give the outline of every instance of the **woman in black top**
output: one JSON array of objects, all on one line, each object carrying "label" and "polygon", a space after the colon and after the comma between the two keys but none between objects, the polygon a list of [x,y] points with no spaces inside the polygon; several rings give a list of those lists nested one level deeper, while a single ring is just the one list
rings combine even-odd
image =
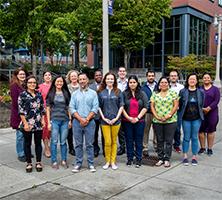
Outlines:
[{"label": "woman in black top", "polygon": [[123,120],[123,127],[125,131],[126,144],[127,152],[127,157],[128,159],[127,164],[128,166],[132,165],[134,154],[134,143],[135,145],[136,167],[140,167],[141,165],[142,156],[143,142],[143,136],[145,124],[144,118],[147,111],[148,105],[148,99],[146,95],[141,89],[138,79],[135,75],[133,75],[129,77],[128,82],[128,86],[126,90],[125,90],[123,94],[124,98],[124,107],[123,114],[125,118]]},{"label": "woman in black top", "polygon": [[35,149],[36,155],[36,169],[38,172],[42,171],[42,166],[41,162],[42,150],[41,142],[42,136],[42,131],[44,124],[43,114],[44,115],[45,115],[44,104],[42,96],[40,92],[36,91],[37,85],[37,81],[35,77],[33,76],[29,76],[26,80],[26,90],[20,94],[19,99],[18,97],[19,114],[21,118],[22,123],[20,125],[20,129],[22,130],[24,137],[24,143],[25,141],[24,147],[27,164],[26,168],[26,172],[32,172],[31,148],[32,140],[32,134],[34,134]]}]

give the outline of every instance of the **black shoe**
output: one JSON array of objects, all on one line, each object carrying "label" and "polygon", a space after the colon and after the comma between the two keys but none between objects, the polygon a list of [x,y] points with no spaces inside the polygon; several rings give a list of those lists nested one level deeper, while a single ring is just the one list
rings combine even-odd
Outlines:
[{"label": "black shoe", "polygon": [[126,164],[127,166],[131,166],[132,165],[132,161],[130,160],[128,160]]},{"label": "black shoe", "polygon": [[120,148],[117,153],[117,155],[121,155],[125,154],[125,149],[124,148]]},{"label": "black shoe", "polygon": [[143,153],[144,158],[145,157],[149,157],[149,155],[148,150],[144,150]]},{"label": "black shoe", "polygon": [[141,165],[141,160],[137,160],[136,162],[136,166],[134,167],[139,168]]},{"label": "black shoe", "polygon": [[213,155],[213,153],[212,149],[207,149],[207,155],[209,156]]},{"label": "black shoe", "polygon": [[200,150],[198,152],[199,156],[200,155],[204,153],[206,153],[206,149],[204,148],[200,148]]},{"label": "black shoe", "polygon": [[26,162],[26,157],[24,156],[20,156],[22,157],[18,157],[18,160],[21,162]]},{"label": "black shoe", "polygon": [[98,157],[99,153],[99,151],[95,151],[94,153],[94,157]]},{"label": "black shoe", "polygon": [[70,155],[75,156],[75,150],[74,149],[70,149],[69,152]]}]

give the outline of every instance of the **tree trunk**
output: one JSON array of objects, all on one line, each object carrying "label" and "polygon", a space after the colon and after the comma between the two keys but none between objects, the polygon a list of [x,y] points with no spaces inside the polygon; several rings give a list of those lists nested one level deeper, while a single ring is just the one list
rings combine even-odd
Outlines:
[{"label": "tree trunk", "polygon": [[34,41],[33,40],[32,47],[32,72],[35,77],[37,74],[37,69],[36,54],[36,46]]},{"label": "tree trunk", "polygon": [[125,49],[124,50],[124,67],[127,69],[129,65],[130,58],[131,54],[129,50]]},{"label": "tree trunk", "polygon": [[81,42],[77,41],[75,43],[75,52],[74,50],[75,54],[75,67],[79,67],[79,60],[80,62],[79,57],[79,53],[80,43]]}]

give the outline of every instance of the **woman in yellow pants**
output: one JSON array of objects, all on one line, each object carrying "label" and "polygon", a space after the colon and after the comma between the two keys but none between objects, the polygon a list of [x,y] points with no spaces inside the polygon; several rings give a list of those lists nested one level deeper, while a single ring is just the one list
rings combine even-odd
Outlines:
[{"label": "woman in yellow pants", "polygon": [[115,170],[119,167],[116,165],[117,145],[117,138],[121,122],[119,118],[120,118],[123,108],[123,97],[122,93],[117,87],[117,81],[116,77],[112,72],[111,74],[110,72],[105,75],[103,80],[98,91],[99,105],[99,110],[101,117],[101,125],[104,138],[105,142],[105,155],[106,163],[103,167],[104,170],[108,169],[110,165],[113,170]]}]

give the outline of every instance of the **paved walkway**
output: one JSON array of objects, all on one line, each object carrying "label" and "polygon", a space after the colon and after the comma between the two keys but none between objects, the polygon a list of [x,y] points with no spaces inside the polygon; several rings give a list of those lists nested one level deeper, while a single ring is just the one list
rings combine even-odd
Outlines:
[{"label": "paved walkway", "polygon": [[[170,199],[181,200],[186,199],[209,200],[218,200],[222,199],[222,123],[220,123],[217,131],[214,149],[214,155],[211,157],[204,155],[198,157],[199,166],[183,166],[181,163],[181,156],[173,151],[172,160],[172,168],[143,166],[138,169],[133,166],[128,168],[125,164],[126,160],[126,155],[117,158],[119,169],[115,171],[111,169],[104,171],[101,166],[105,163],[102,155],[95,159],[95,164],[97,167],[97,173],[90,173],[86,167],[86,163],[80,173],[74,175],[71,171],[71,164],[74,157],[70,156],[68,160],[70,168],[66,169],[53,170],[50,166],[50,160],[43,157],[44,169],[42,173],[34,172],[30,174],[25,173],[25,164],[18,161],[15,152],[15,135],[13,130],[9,129],[0,129],[0,199],[38,200],[49,199],[47,200],[76,199],[86,200],[93,199],[102,199],[137,200],[141,199],[155,200]],[[219,107],[222,108],[222,102]]]}]

